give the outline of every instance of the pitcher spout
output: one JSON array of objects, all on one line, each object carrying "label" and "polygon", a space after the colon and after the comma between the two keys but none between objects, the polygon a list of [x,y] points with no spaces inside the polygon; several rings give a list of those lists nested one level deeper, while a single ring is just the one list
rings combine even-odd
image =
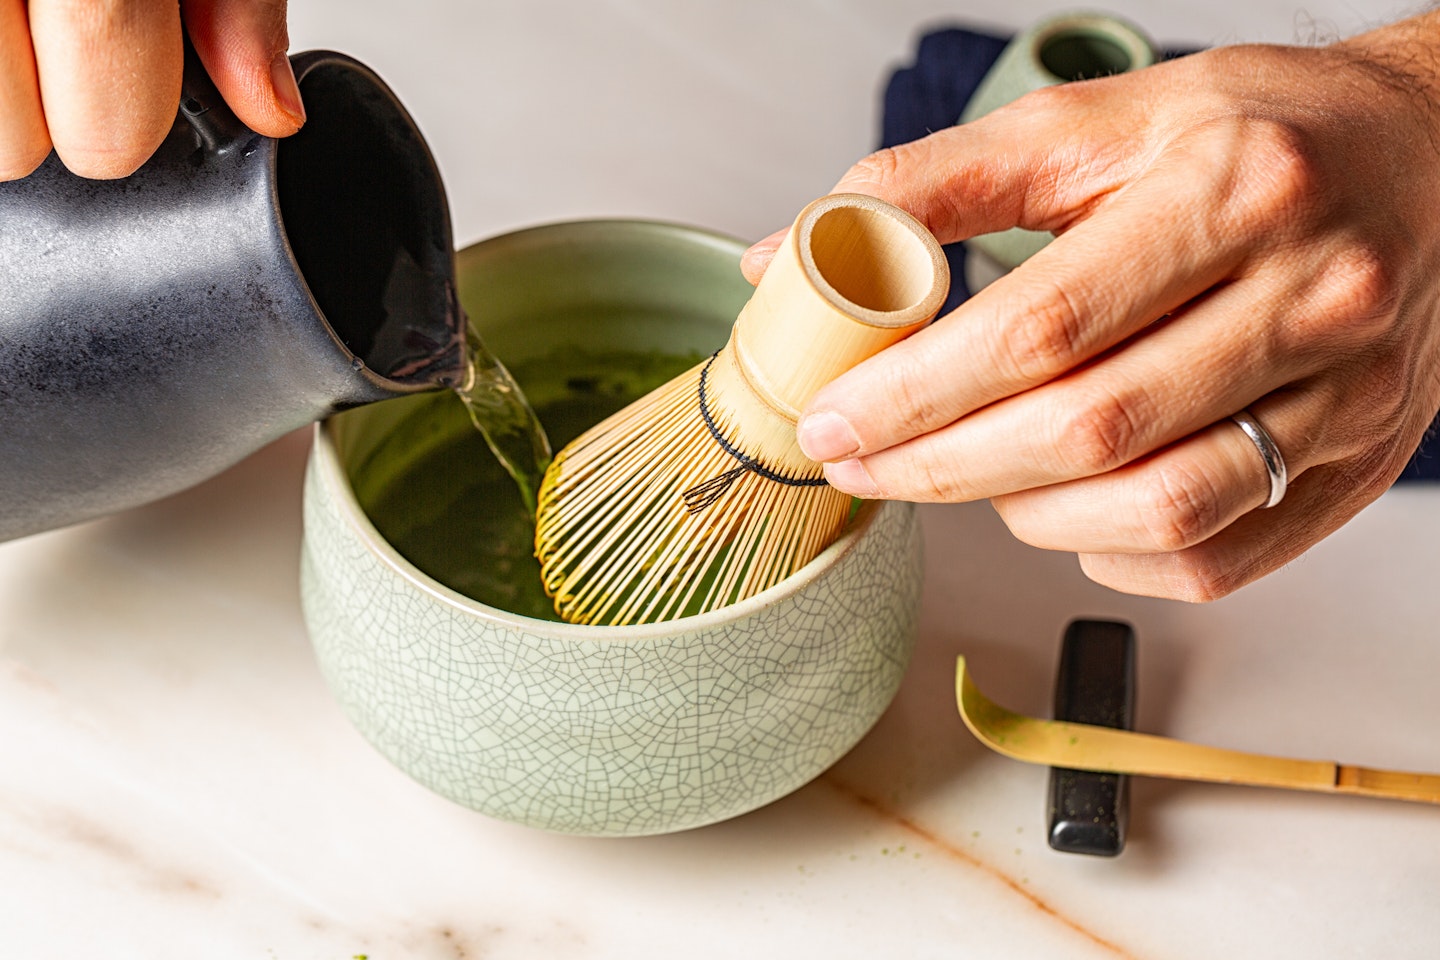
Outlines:
[{"label": "pitcher spout", "polygon": [[353,59],[328,51],[314,51],[294,57],[294,70],[311,118],[299,133],[275,144],[275,181],[279,213],[289,250],[322,318],[345,353],[361,362],[365,383],[355,383],[356,395],[337,397],[337,409],[376,399],[375,390],[390,394],[454,384],[464,369],[465,318],[456,298],[451,227],[442,179],[423,138],[404,108],[374,74]]}]

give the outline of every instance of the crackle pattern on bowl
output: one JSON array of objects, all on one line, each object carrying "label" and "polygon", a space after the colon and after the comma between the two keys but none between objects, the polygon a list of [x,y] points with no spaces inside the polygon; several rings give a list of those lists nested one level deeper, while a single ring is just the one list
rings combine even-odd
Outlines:
[{"label": "crackle pattern on bowl", "polygon": [[585,629],[515,617],[484,607],[424,578],[391,552],[364,519],[341,511],[354,500],[313,457],[306,481],[302,593],[306,618],[323,673],[352,722],[387,758],[429,788],[475,810],[510,821],[557,831],[596,835],[640,835],[687,829],[738,815],[796,790],[839,759],[876,721],[896,692],[915,639],[921,578],[919,528],[911,504],[875,504],[869,533],[837,543],[833,568],[794,589],[774,588],[752,614],[729,623],[624,637],[621,628],[592,628],[601,639],[584,638]]}]

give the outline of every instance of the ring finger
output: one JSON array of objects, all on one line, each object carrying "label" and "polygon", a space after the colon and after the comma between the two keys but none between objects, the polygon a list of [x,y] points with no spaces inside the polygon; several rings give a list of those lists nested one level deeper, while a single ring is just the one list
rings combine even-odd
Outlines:
[{"label": "ring finger", "polygon": [[[1264,505],[1271,495],[1273,479],[1256,444],[1233,420],[1227,417],[1145,458],[1113,472],[993,498],[997,510],[1018,539],[1043,548],[1090,554],[1111,553],[1151,554],[1176,552],[1211,538],[1244,515]],[[1331,417],[1333,402],[1316,390],[1296,389],[1277,392],[1251,404],[1247,409],[1263,426],[1280,450],[1290,484],[1311,467],[1335,458],[1314,427]]]}]

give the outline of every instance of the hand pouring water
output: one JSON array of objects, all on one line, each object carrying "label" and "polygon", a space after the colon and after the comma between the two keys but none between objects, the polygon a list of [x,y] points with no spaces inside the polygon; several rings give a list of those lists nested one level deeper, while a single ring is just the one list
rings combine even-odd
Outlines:
[{"label": "hand pouring water", "polygon": [[70,174],[53,155],[30,178],[0,185],[0,442],[0,541],[156,500],[213,475],[276,437],[340,409],[458,382],[464,367],[464,322],[454,294],[451,230],[442,183],[421,134],[389,89],[366,67],[340,54],[312,51],[292,58],[310,118],[302,132],[280,141],[259,136],[236,121],[187,49],[185,90],[176,123],[153,159],[124,181],[89,181]]}]

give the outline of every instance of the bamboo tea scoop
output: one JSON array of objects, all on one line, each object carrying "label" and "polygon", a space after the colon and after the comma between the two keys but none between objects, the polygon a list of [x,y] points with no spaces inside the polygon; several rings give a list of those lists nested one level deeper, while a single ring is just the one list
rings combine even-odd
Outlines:
[{"label": "bamboo tea scoop", "polygon": [[1147,734],[1090,725],[1032,718],[1008,710],[985,698],[966,671],[964,657],[958,657],[956,671],[956,697],[961,716],[972,733],[991,749],[1017,760],[1044,765],[1097,772],[1159,777],[1374,797],[1440,804],[1440,775],[1380,770],[1331,762],[1281,758],[1217,748]]}]

